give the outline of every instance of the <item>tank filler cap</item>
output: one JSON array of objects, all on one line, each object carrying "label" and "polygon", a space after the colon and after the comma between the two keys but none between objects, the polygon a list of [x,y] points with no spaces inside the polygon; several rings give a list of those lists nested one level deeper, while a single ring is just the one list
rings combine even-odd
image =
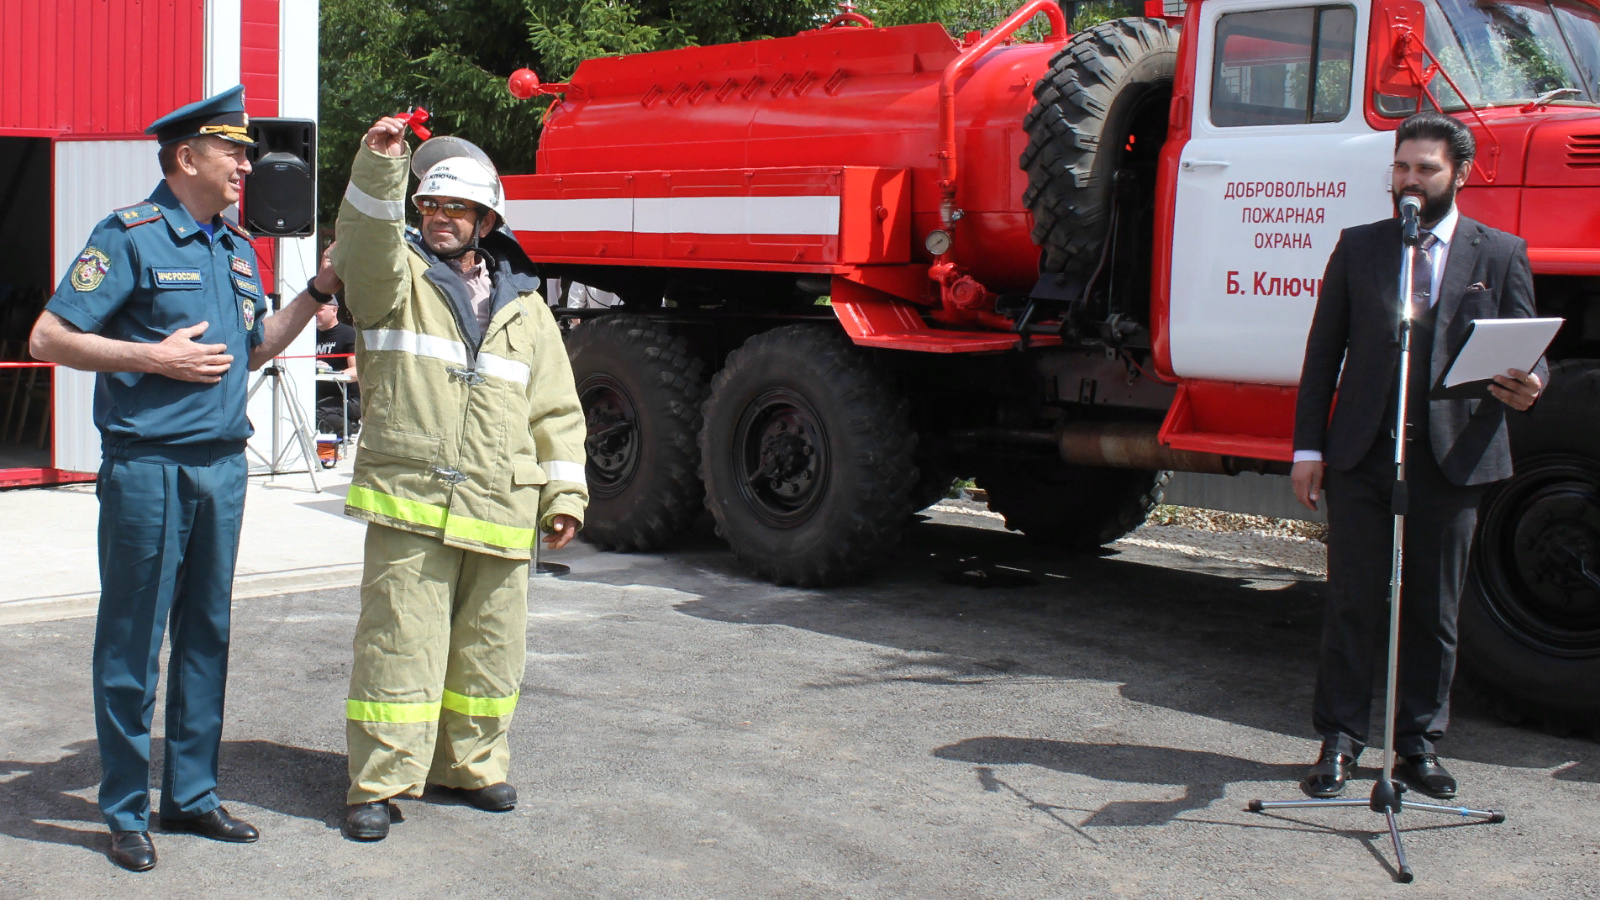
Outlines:
[{"label": "tank filler cap", "polygon": [[527,68],[517,69],[509,78],[507,85],[510,93],[518,99],[526,100],[540,94],[570,94],[577,96],[581,92],[568,83],[542,83],[533,71]]},{"label": "tank filler cap", "polygon": [[508,90],[515,98],[527,100],[539,93],[540,82],[536,74],[528,68],[522,68],[515,71],[508,80]]}]

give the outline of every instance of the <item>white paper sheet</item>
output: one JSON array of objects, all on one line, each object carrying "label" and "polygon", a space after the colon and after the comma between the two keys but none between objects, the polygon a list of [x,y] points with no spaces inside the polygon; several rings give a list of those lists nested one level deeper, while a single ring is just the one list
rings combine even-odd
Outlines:
[{"label": "white paper sheet", "polygon": [[1472,333],[1444,377],[1443,387],[1447,389],[1470,383],[1488,380],[1513,368],[1526,371],[1536,363],[1564,322],[1563,318],[1520,318],[1516,319],[1474,319]]}]

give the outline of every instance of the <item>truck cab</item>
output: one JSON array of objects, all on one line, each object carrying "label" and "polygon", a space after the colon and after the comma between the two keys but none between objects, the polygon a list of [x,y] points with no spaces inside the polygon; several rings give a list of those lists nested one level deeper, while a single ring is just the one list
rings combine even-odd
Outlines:
[{"label": "truck cab", "polygon": [[[1162,333],[1156,336],[1159,363],[1186,384],[1178,405],[1203,410],[1218,382],[1251,384],[1263,404],[1295,385],[1324,266],[1342,228],[1393,215],[1387,173],[1396,125],[1411,112],[1434,108],[1463,117],[1478,138],[1479,156],[1457,202],[1464,215],[1524,237],[1540,284],[1541,306],[1570,317],[1563,345],[1593,357],[1592,279],[1600,270],[1600,160],[1600,96],[1600,11],[1582,2],[1403,0],[1334,4],[1206,0],[1190,11],[1161,177],[1171,186],[1170,232],[1157,238],[1157,266],[1170,253]],[[1198,421],[1167,429],[1168,442],[1191,449],[1239,447],[1220,422],[1211,433],[1202,411]],[[1277,459],[1286,433],[1274,427],[1255,437],[1278,443]]]}]

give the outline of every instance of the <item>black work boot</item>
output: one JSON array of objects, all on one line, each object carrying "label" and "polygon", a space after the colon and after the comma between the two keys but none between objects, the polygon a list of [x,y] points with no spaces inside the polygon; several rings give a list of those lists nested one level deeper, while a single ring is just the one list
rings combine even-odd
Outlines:
[{"label": "black work boot", "polygon": [[471,789],[461,789],[460,792],[469,804],[481,810],[493,812],[502,812],[514,809],[517,801],[516,789],[508,783],[502,782],[481,788]]},{"label": "black work boot", "polygon": [[359,841],[377,841],[386,838],[390,830],[392,806],[387,799],[378,801],[348,805],[343,832],[348,839]]}]

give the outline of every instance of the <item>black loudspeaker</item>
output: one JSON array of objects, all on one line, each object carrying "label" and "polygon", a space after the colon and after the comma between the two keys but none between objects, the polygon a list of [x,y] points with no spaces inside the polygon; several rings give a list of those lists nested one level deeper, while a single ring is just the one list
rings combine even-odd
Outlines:
[{"label": "black loudspeaker", "polygon": [[246,178],[243,202],[244,227],[257,235],[275,237],[314,236],[316,223],[316,124],[313,120],[284,118],[254,118],[248,122],[249,136],[258,143],[248,153],[254,171]]}]

